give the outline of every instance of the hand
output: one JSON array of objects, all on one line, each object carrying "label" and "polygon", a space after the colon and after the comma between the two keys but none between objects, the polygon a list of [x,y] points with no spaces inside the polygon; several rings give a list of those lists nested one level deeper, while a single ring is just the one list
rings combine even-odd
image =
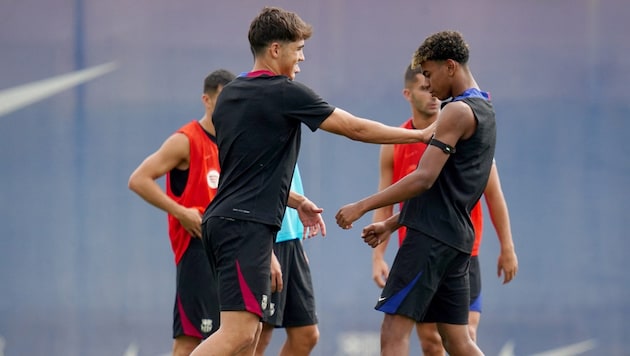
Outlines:
[{"label": "hand", "polygon": [[272,293],[275,292],[280,292],[283,288],[282,272],[280,263],[275,254],[272,252],[271,264],[270,268],[271,272],[271,289]]},{"label": "hand", "polygon": [[383,242],[389,239],[391,232],[386,226],[385,222],[380,222],[376,223],[373,223],[365,227],[362,232],[362,237],[367,244],[374,248]]},{"label": "hand", "polygon": [[323,210],[306,198],[298,207],[297,209],[300,220],[304,226],[303,236],[308,238],[313,237],[320,233],[324,236],[326,235],[326,227],[321,214]]},{"label": "hand", "polygon": [[507,284],[515,277],[518,270],[518,262],[517,257],[513,249],[506,251],[501,251],[498,259],[497,268],[497,276],[500,278],[503,273],[503,284]]},{"label": "hand", "polygon": [[387,280],[389,273],[389,267],[383,258],[377,258],[373,260],[373,267],[372,276],[374,281],[379,288],[383,288]]},{"label": "hand", "polygon": [[339,227],[343,229],[348,229],[352,228],[352,223],[359,219],[364,213],[361,210],[358,203],[352,203],[344,206],[337,212],[336,216],[336,221]]},{"label": "hand", "polygon": [[200,208],[193,207],[191,208],[183,208],[176,217],[179,221],[183,228],[194,238],[201,238],[201,231],[202,213],[200,213]]}]

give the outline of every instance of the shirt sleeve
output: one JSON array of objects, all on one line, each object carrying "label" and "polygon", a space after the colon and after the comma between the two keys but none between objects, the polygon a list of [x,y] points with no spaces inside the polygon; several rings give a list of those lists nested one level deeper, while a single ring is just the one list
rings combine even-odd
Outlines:
[{"label": "shirt sleeve", "polygon": [[322,99],[321,97],[308,87],[298,82],[290,81],[285,94],[285,101],[286,113],[290,119],[298,120],[308,126],[311,131],[315,131],[320,126],[323,121],[331,115],[335,108]]}]

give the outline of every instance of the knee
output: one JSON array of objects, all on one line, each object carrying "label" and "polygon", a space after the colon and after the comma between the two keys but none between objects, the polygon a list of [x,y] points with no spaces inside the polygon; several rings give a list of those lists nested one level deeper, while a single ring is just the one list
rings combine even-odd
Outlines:
[{"label": "knee", "polygon": [[320,336],[319,330],[316,326],[312,328],[311,328],[308,333],[305,334],[305,341],[304,339],[305,344],[309,346],[311,350],[313,348],[314,348],[318,341]]},{"label": "knee", "polygon": [[195,348],[200,344],[201,340],[197,338],[182,335],[177,337],[174,339],[173,348],[172,352],[173,356],[186,356],[190,355]]},{"label": "knee", "polygon": [[421,340],[421,346],[423,354],[428,356],[429,355],[442,356],[446,353],[442,344],[442,340],[437,332],[430,335],[425,335]]},{"label": "knee", "polygon": [[305,328],[300,328],[299,332],[287,333],[288,337],[290,338],[289,342],[295,346],[301,345],[301,349],[309,350],[309,351],[313,349],[317,343],[320,335],[318,327],[315,324],[314,326]]},{"label": "knee", "polygon": [[[241,351],[252,347],[258,340],[257,336],[259,331],[257,328],[252,330],[240,330],[237,332],[227,332],[223,335],[227,336],[224,340],[226,345],[228,345],[229,349],[234,350],[237,352],[241,352]],[[221,331],[219,330],[217,333]]]}]

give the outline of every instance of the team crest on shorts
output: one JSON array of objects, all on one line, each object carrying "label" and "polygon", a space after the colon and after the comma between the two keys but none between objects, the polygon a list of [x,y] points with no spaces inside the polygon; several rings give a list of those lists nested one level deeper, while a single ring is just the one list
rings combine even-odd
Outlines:
[{"label": "team crest on shorts", "polygon": [[220,174],[217,170],[210,170],[207,174],[207,182],[208,186],[212,189],[217,189],[219,180]]},{"label": "team crest on shorts", "polygon": [[268,296],[266,295],[262,295],[261,305],[261,309],[264,310],[268,309],[267,308],[268,302]]},{"label": "team crest on shorts", "polygon": [[271,302],[269,306],[269,316],[273,316],[275,313],[275,303]]},{"label": "team crest on shorts", "polygon": [[201,321],[201,325],[200,329],[203,333],[207,333],[211,332],[213,327],[213,323],[212,319],[202,319]]}]

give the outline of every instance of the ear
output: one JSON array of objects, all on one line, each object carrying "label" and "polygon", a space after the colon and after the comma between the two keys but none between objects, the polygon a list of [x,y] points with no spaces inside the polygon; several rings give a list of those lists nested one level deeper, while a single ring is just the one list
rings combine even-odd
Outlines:
[{"label": "ear", "polygon": [[451,59],[447,59],[446,61],[447,71],[449,75],[449,76],[453,76],[458,68],[459,67],[459,63]]},{"label": "ear", "polygon": [[201,95],[201,100],[205,107],[208,107],[211,103],[210,104],[211,99],[209,95],[205,93]]},{"label": "ear", "polygon": [[402,93],[403,97],[408,101],[410,101],[411,92],[409,88],[405,87],[404,89],[403,87]]},{"label": "ear", "polygon": [[281,44],[277,42],[273,42],[269,47],[269,52],[272,58],[278,58],[280,55]]}]

